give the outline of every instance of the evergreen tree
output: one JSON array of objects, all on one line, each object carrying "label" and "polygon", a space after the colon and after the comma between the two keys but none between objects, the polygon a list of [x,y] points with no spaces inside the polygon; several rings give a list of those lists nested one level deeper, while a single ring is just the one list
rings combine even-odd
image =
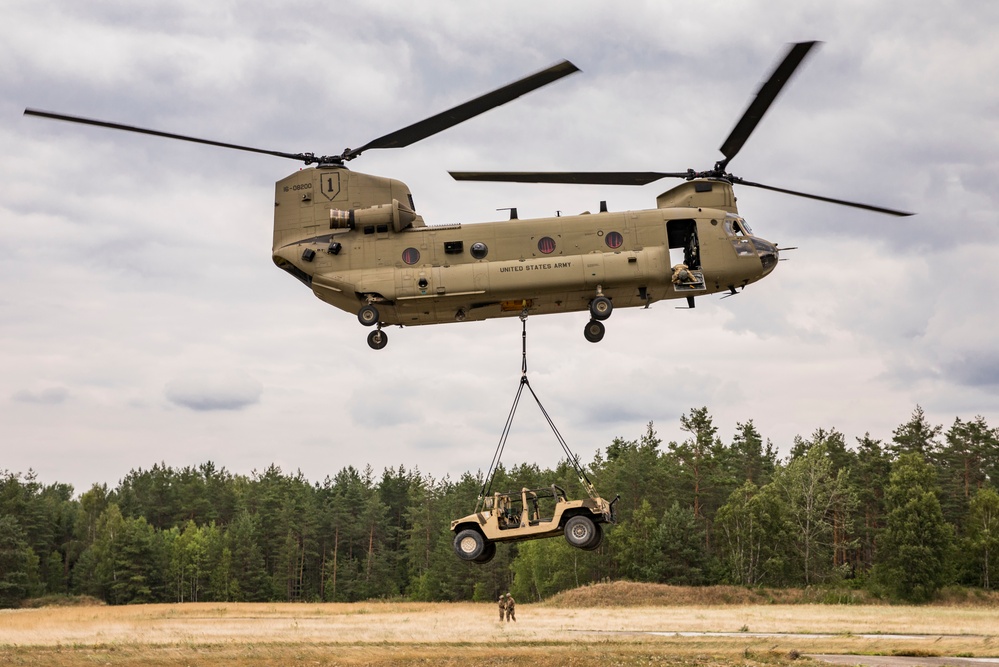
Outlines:
[{"label": "evergreen tree", "polygon": [[0,608],[16,606],[32,594],[37,586],[38,570],[38,558],[29,545],[24,531],[15,517],[11,515],[0,515]]},{"label": "evergreen tree", "polygon": [[914,452],[901,454],[893,465],[889,485],[886,491],[886,526],[880,537],[875,572],[876,579],[893,597],[912,602],[923,602],[931,599],[941,587],[950,581],[952,575],[953,529],[944,519],[937,494],[938,487],[934,471],[922,455]]},{"label": "evergreen tree", "polygon": [[938,439],[942,428],[938,425],[930,425],[921,406],[917,405],[908,422],[899,426],[893,433],[892,444],[887,448],[897,457],[905,453],[915,453],[931,461],[939,451],[940,445]]},{"label": "evergreen tree", "polygon": [[662,556],[654,539],[654,534],[658,524],[657,513],[647,499],[643,499],[638,509],[612,533],[609,540],[617,561],[620,573],[626,578],[636,581],[655,582],[658,578],[657,565]]},{"label": "evergreen tree", "polygon": [[[217,587],[225,590],[233,601],[266,601],[272,599],[268,581],[264,557],[259,542],[259,522],[257,517],[246,510],[237,515],[229,525],[223,541],[223,548],[229,552],[231,560],[229,576],[217,582]],[[224,577],[222,573],[216,577]]]},{"label": "evergreen tree", "polygon": [[854,495],[857,499],[857,509],[854,522],[854,533],[857,539],[857,548],[851,561],[854,571],[858,570],[862,573],[869,572],[875,561],[875,546],[877,536],[883,527],[885,510],[884,505],[884,490],[887,486],[891,467],[890,455],[882,446],[880,441],[871,438],[868,433],[862,438],[857,438],[856,460],[851,470],[850,480]]},{"label": "evergreen tree", "polygon": [[663,512],[659,522],[652,534],[652,543],[659,555],[658,562],[653,563],[649,569],[651,580],[676,585],[697,585],[705,583],[706,573],[709,568],[704,548],[703,528],[696,520],[692,511],[676,501]]},{"label": "evergreen tree", "polygon": [[989,428],[983,417],[978,416],[973,421],[965,422],[957,417],[945,436],[945,442],[939,453],[938,462],[942,492],[941,502],[945,518],[961,532],[964,519],[967,515],[969,501],[976,491],[984,486],[988,480],[987,464],[999,456],[999,437],[994,429]]}]

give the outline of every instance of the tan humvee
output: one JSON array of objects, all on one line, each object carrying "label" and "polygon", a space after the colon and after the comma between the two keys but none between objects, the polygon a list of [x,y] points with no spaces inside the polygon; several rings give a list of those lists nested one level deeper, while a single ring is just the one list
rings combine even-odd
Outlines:
[{"label": "tan humvee", "polygon": [[590,497],[582,500],[568,500],[565,491],[556,485],[538,489],[523,488],[520,492],[496,493],[489,497],[481,498],[475,513],[451,522],[451,529],[455,535],[453,543],[455,552],[459,558],[481,564],[489,562],[495,555],[497,542],[509,542],[552,537],[562,534],[572,546],[586,550],[596,550],[602,539],[601,523],[614,523],[613,506],[617,499],[610,502],[595,494],[591,486],[587,487]]}]

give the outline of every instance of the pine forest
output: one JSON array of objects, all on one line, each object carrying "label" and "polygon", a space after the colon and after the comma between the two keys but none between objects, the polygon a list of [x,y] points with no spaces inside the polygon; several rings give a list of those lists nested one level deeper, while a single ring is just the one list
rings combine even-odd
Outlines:
[{"label": "pine forest", "polygon": [[[344,468],[318,482],[273,466],[246,476],[233,474],[211,461],[177,470],[163,463],[132,471],[113,488],[100,483],[79,494],[68,484],[41,484],[33,472],[0,471],[0,606],[11,607],[45,596],[93,596],[110,604],[216,601],[492,600],[505,591],[528,603],[592,582],[622,580],[689,585],[730,584],[751,587],[829,587],[862,589],[886,601],[929,602],[946,586],[992,589],[999,585],[999,430],[978,417],[944,426],[930,424],[920,407],[883,442],[866,435],[851,442],[833,428],[797,437],[785,458],[748,420],[726,441],[717,431],[707,408],[692,409],[680,418],[685,440],[663,444],[651,423],[637,440],[616,439],[583,463],[596,489],[607,499],[619,494],[616,521],[596,551],[575,550],[560,538],[499,545],[496,557],[485,566],[461,561],[453,554],[450,521],[471,512],[484,482],[481,471],[440,479],[403,465],[383,470]],[[499,468],[491,488],[508,491],[559,484],[572,497],[586,497],[572,464],[564,460],[555,470],[524,464]]]}]

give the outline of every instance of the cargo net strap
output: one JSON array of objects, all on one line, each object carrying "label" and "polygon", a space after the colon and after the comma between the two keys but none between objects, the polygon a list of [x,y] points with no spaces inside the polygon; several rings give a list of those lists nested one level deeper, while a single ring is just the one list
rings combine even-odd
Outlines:
[{"label": "cargo net strap", "polygon": [[491,463],[479,495],[479,501],[492,494],[492,482],[500,462],[513,421],[524,387],[527,387],[537,404],[542,414],[553,432],[569,462],[574,468],[589,493],[593,494],[593,487],[583,468],[561,435],[552,419],[543,406],[540,400],[530,385],[527,375],[527,353],[526,314],[522,314],[522,373],[519,385]]}]

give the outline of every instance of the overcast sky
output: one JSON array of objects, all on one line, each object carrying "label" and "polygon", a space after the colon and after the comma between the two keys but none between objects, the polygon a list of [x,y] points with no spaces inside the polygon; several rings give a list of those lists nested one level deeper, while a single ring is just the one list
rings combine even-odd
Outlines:
[{"label": "overcast sky", "polygon": [[[413,466],[437,478],[488,467],[520,378],[520,322],[516,319],[391,330],[387,349],[371,351],[356,317],[327,306],[270,261],[274,183],[300,167],[293,161],[21,116],[32,107],[286,152],[339,153],[567,58],[583,71],[408,148],[365,152],[350,168],[405,181],[428,225],[505,219],[501,207],[518,206],[521,218],[595,210],[604,199],[612,210],[650,209],[671,181],[636,187],[455,183],[447,170],[677,170],[711,168],[721,144],[789,41],[822,40],[729,168],[748,180],[913,211],[916,217],[896,218],[753,189],[737,189],[740,210],[760,237],[798,248],[771,275],[734,298],[704,297],[691,312],[662,301],[647,309],[616,309],[600,344],[584,341],[585,312],[529,319],[530,382],[572,449],[587,459],[617,436],[635,440],[651,420],[664,441],[684,439],[678,418],[693,407],[707,406],[725,441],[748,419],[786,455],[794,438],[823,428],[888,440],[919,404],[935,425],[982,416],[999,427],[999,224],[999,4],[892,0],[697,2],[282,2],[188,1],[143,3],[11,0],[0,30],[0,468],[73,484],[78,492],[158,462],[177,467],[211,461],[241,475],[275,464],[317,482],[346,466]],[[524,400],[503,461],[555,465],[562,453],[533,403]]]}]

